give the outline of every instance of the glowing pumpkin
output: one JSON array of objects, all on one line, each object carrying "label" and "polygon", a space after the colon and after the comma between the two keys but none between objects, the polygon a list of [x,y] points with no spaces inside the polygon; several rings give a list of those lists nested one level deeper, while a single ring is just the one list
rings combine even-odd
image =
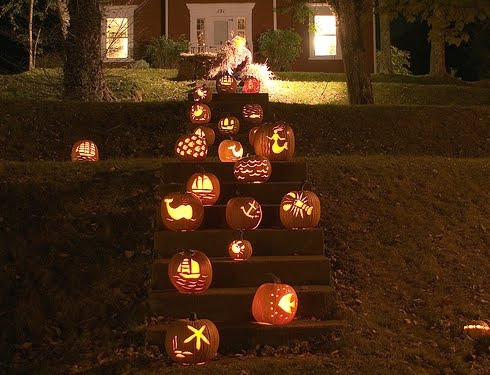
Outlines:
[{"label": "glowing pumpkin", "polygon": [[234,166],[234,176],[236,180],[241,182],[256,183],[262,183],[266,182],[269,178],[271,174],[272,169],[271,164],[267,158],[259,155],[254,155],[242,159],[236,162]]},{"label": "glowing pumpkin", "polygon": [[193,91],[193,100],[197,102],[207,103],[211,102],[212,98],[213,95],[212,90],[209,89],[206,84],[201,85],[203,86],[196,87]]},{"label": "glowing pumpkin", "polygon": [[200,162],[205,160],[207,155],[208,149],[206,139],[195,134],[187,134],[178,138],[178,139],[175,145],[175,153],[178,159],[185,162]]},{"label": "glowing pumpkin", "polygon": [[235,230],[251,230],[258,227],[262,219],[262,210],[260,205],[253,197],[236,197],[231,199],[227,202],[225,214],[227,223],[229,227]]},{"label": "glowing pumpkin", "polygon": [[161,216],[164,226],[170,230],[175,231],[192,231],[200,227],[204,217],[204,208],[202,202],[195,194],[187,192],[186,193],[172,192],[165,196],[161,203]]},{"label": "glowing pumpkin", "polygon": [[241,143],[237,141],[229,140],[223,140],[220,144],[218,148],[218,154],[220,161],[225,162],[235,162],[241,159],[243,155],[243,147]]},{"label": "glowing pumpkin", "polygon": [[465,325],[464,328],[465,333],[472,339],[474,340],[478,340],[483,337],[487,337],[486,336],[490,337],[490,327],[487,322],[486,322],[482,320],[474,320]]},{"label": "glowing pumpkin", "polygon": [[235,240],[230,243],[228,248],[228,252],[231,258],[238,261],[245,260],[249,259],[251,256],[253,251],[251,243],[247,240]]},{"label": "glowing pumpkin", "polygon": [[209,320],[203,319],[198,320],[196,314],[192,314],[189,319],[178,320],[170,324],[166,330],[165,339],[165,349],[167,354],[172,361],[182,365],[199,365],[211,360],[216,356],[220,340],[219,333],[214,323]]},{"label": "glowing pumpkin", "polygon": [[295,142],[294,133],[290,125],[284,122],[275,122],[270,124],[265,124],[259,127],[255,134],[253,146],[256,154],[267,157],[271,161],[287,161],[292,159],[295,151]]},{"label": "glowing pumpkin", "polygon": [[264,114],[263,111],[262,107],[258,104],[247,104],[243,106],[242,111],[242,116],[245,121],[251,123],[257,124],[262,122]]},{"label": "glowing pumpkin", "polygon": [[213,145],[215,141],[215,134],[214,130],[210,127],[206,126],[199,126],[194,129],[193,134],[195,134],[201,137],[204,137],[208,146]]},{"label": "glowing pumpkin", "polygon": [[168,275],[172,284],[180,293],[187,294],[192,294],[201,293],[207,290],[211,284],[213,275],[212,265],[208,257],[203,252],[195,250],[184,250],[174,255],[170,260],[168,266]]},{"label": "glowing pumpkin", "polygon": [[255,135],[259,127],[257,126],[251,128],[248,134],[248,138],[250,145],[254,146],[254,141]]},{"label": "glowing pumpkin", "polygon": [[99,160],[99,153],[97,145],[93,141],[87,140],[80,140],[73,145],[71,152],[71,161],[82,161],[95,162]]},{"label": "glowing pumpkin", "polygon": [[252,313],[255,320],[260,323],[275,325],[282,325],[290,323],[293,319],[296,313],[298,306],[298,298],[294,288],[286,284],[281,284],[279,280],[275,283],[265,283],[260,286],[255,293],[252,304]]},{"label": "glowing pumpkin", "polygon": [[317,226],[320,220],[320,215],[321,211],[319,198],[316,194],[310,191],[291,191],[282,198],[280,205],[280,221],[287,229],[295,229],[312,228]]},{"label": "glowing pumpkin", "polygon": [[232,135],[238,133],[240,126],[239,120],[235,117],[231,116],[227,116],[219,120],[217,127],[219,132],[222,134],[227,135]]},{"label": "glowing pumpkin", "polygon": [[218,200],[220,193],[220,184],[217,176],[211,173],[195,173],[188,179],[186,187],[187,191],[195,194],[201,201],[204,206],[213,205]]},{"label": "glowing pumpkin", "polygon": [[217,78],[216,85],[217,92],[221,94],[234,93],[237,91],[237,82],[235,78],[231,75],[226,73],[224,73]]},{"label": "glowing pumpkin", "polygon": [[244,81],[243,89],[243,93],[259,93],[261,87],[260,82],[257,78],[253,77],[247,77]]},{"label": "glowing pumpkin", "polygon": [[198,124],[205,124],[210,122],[211,116],[211,109],[206,104],[202,103],[195,103],[190,107],[189,114],[189,118],[191,122],[191,123]]}]

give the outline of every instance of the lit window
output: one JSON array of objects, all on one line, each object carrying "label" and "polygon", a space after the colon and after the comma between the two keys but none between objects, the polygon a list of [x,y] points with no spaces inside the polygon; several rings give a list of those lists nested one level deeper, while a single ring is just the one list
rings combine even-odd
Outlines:
[{"label": "lit window", "polygon": [[129,32],[128,30],[129,22],[128,18],[106,18],[106,26],[106,58],[111,59],[123,59],[129,57]]},{"label": "lit window", "polygon": [[237,19],[237,36],[239,36],[245,38],[246,36],[246,26],[245,19],[244,17],[240,17],[238,18]]},{"label": "lit window", "polygon": [[197,43],[198,47],[204,47],[206,43],[205,42],[205,19],[203,18],[197,18],[196,29],[197,27]]},{"label": "lit window", "polygon": [[314,43],[314,56],[333,56],[337,55],[337,47],[336,24],[336,20],[335,16],[331,15],[318,15],[314,17],[315,28]]}]

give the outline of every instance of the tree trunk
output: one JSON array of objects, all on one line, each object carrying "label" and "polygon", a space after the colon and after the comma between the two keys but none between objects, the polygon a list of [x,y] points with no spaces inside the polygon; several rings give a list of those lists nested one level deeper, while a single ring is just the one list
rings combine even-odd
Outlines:
[{"label": "tree trunk", "polygon": [[66,58],[64,66],[64,95],[66,99],[71,99],[85,101],[111,100],[112,96],[106,86],[102,68],[101,45],[101,24],[102,16],[99,4],[99,0],[85,0],[81,1],[69,1],[68,6],[70,20],[67,36],[65,43],[66,53]]},{"label": "tree trunk", "polygon": [[383,2],[380,0],[379,14],[380,28],[380,52],[379,69],[379,73],[386,74],[393,74],[393,69],[391,51],[391,33],[390,29],[391,23],[391,16],[383,6]]},{"label": "tree trunk", "polygon": [[28,26],[28,69],[29,71],[33,69],[34,67],[34,61],[33,40],[33,22],[34,4],[34,0],[30,0],[29,5]]},{"label": "tree trunk", "polygon": [[69,21],[70,20],[69,15],[68,9],[67,0],[57,0],[57,9],[60,21],[60,26],[62,34],[64,40],[66,40],[68,31]]},{"label": "tree trunk", "polygon": [[348,95],[350,104],[371,104],[374,102],[367,55],[363,40],[364,31],[364,27],[367,23],[363,21],[363,17],[371,17],[371,2],[364,0],[358,1],[344,0],[339,2],[337,12],[339,23],[339,32],[341,48],[347,80]]},{"label": "tree trunk", "polygon": [[429,34],[431,44],[430,67],[430,75],[437,77],[444,77],[448,75],[446,67],[445,50],[445,22],[444,11],[441,6],[436,4],[434,10],[432,17],[428,20],[431,26],[431,30]]}]

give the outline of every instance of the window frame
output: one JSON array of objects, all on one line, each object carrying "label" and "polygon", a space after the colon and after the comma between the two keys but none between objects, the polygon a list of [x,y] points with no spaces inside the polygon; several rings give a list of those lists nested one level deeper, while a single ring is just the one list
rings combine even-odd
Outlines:
[{"label": "window frame", "polygon": [[[338,25],[336,25],[336,55],[329,55],[319,56],[315,55],[315,48],[314,44],[315,34],[316,34],[314,30],[309,29],[308,37],[309,39],[309,60],[342,60],[342,54],[339,36],[338,29]],[[324,3],[312,3],[307,5],[312,9],[313,15],[310,15],[310,25],[313,24],[314,26],[314,16],[334,16],[337,23],[337,18],[330,7]]]},{"label": "window frame", "polygon": [[[137,7],[136,5],[123,5],[119,6],[105,6],[103,9],[103,18],[101,24],[101,51],[104,62],[130,62],[134,61],[133,55],[134,51],[134,13]],[[111,58],[107,57],[107,27],[108,25],[107,20],[111,18],[126,18],[128,23],[128,27],[127,31],[128,35],[128,57],[122,58]]]}]

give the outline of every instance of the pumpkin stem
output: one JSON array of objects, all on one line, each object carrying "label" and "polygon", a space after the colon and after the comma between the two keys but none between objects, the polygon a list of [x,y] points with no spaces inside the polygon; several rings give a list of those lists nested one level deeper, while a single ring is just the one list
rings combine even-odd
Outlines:
[{"label": "pumpkin stem", "polygon": [[196,321],[197,319],[197,313],[193,312],[191,314],[190,312],[189,320],[192,321]]},{"label": "pumpkin stem", "polygon": [[243,240],[244,235],[244,231],[242,230],[240,230],[240,235],[239,239],[242,240]]},{"label": "pumpkin stem", "polygon": [[272,278],[273,283],[277,284],[281,284],[281,280],[274,274],[272,273],[266,273],[267,276],[270,276],[271,280]]}]

